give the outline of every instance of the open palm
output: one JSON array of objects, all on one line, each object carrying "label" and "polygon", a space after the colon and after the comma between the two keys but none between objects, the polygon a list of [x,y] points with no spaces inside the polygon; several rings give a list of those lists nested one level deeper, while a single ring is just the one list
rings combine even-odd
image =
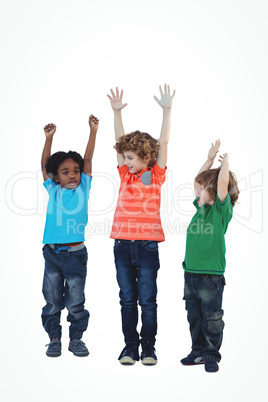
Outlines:
[{"label": "open palm", "polygon": [[127,103],[123,104],[122,101],[123,95],[123,91],[122,89],[119,96],[119,91],[117,86],[116,88],[116,95],[112,89],[110,90],[112,95],[112,98],[111,96],[107,94],[108,98],[110,99],[111,105],[113,110],[118,110],[118,111],[122,110],[126,105],[127,107]]},{"label": "open palm", "polygon": [[164,86],[164,93],[161,86],[159,86],[159,88],[161,97],[159,100],[155,95],[154,98],[157,102],[162,108],[171,108],[173,98],[175,95],[175,90],[174,90],[172,95],[170,95],[170,86],[166,84]]}]

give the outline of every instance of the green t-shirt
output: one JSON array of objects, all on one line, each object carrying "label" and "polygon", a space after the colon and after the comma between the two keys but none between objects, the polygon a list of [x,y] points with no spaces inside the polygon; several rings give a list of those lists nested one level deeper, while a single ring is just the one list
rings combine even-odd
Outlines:
[{"label": "green t-shirt", "polygon": [[222,275],[224,273],[226,264],[225,257],[225,252],[226,252],[224,236],[227,230],[228,225],[232,217],[233,212],[233,208],[229,194],[228,194],[225,200],[221,203],[217,195],[214,205],[203,204],[200,208],[197,202],[199,197],[195,198],[194,204],[197,210],[190,223],[187,229],[186,248],[185,259],[182,265],[185,271],[193,273]]}]

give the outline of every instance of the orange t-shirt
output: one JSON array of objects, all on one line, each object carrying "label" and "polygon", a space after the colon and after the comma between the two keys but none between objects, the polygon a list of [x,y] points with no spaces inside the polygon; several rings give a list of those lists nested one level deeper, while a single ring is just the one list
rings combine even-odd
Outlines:
[{"label": "orange t-shirt", "polygon": [[115,212],[111,235],[110,237],[116,239],[139,240],[154,240],[160,242],[165,240],[160,217],[161,186],[164,182],[166,177],[166,167],[164,170],[156,164],[152,167],[149,167],[138,173],[130,173],[126,165],[124,165],[118,169],[121,181],[117,206]]}]

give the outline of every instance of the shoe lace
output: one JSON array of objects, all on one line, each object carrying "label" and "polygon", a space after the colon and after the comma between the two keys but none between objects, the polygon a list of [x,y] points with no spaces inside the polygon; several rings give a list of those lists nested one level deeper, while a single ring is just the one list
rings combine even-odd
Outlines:
[{"label": "shoe lace", "polygon": [[51,340],[47,345],[46,343],[45,347],[50,346],[56,345],[57,344],[58,346],[59,340],[57,339],[53,340]]}]

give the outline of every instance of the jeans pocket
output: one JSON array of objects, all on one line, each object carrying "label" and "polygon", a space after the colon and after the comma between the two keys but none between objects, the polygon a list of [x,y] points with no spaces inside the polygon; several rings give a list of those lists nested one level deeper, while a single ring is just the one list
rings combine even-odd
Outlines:
[{"label": "jeans pocket", "polygon": [[88,255],[86,247],[82,248],[84,249],[74,252],[77,254],[75,254],[77,258],[78,258],[81,265],[85,267],[87,267]]},{"label": "jeans pocket", "polygon": [[206,313],[207,324],[209,332],[213,334],[221,334],[224,328],[224,322],[222,318],[224,313],[222,309],[218,310],[218,311],[210,313]]},{"label": "jeans pocket", "polygon": [[145,241],[145,247],[149,250],[155,251],[158,250],[158,242],[156,241]]},{"label": "jeans pocket", "polygon": [[222,278],[221,276],[213,275],[205,275],[203,281],[204,279],[204,283],[208,290],[214,294],[218,294],[217,293],[219,289],[219,280],[222,280]]}]

